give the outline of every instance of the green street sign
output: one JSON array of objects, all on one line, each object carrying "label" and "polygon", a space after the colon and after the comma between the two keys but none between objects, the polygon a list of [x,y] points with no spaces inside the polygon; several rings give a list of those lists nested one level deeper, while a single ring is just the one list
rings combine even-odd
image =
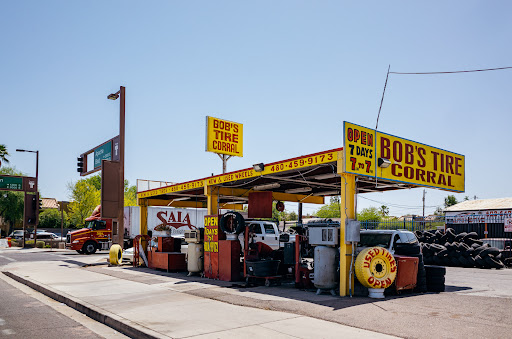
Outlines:
[{"label": "green street sign", "polygon": [[0,189],[7,190],[23,190],[23,177],[2,176],[0,176]]},{"label": "green street sign", "polygon": [[95,169],[101,167],[101,164],[102,160],[109,160],[109,162],[112,158],[112,141],[108,141],[108,142],[94,149],[94,167]]}]

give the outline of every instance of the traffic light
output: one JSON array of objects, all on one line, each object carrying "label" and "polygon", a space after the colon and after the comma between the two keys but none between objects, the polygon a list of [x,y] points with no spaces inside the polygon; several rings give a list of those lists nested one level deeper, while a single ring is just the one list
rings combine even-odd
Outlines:
[{"label": "traffic light", "polygon": [[25,197],[25,201],[24,206],[25,210],[24,215],[25,213],[25,221],[27,226],[32,226],[36,225],[38,216],[38,194],[26,194]]},{"label": "traffic light", "polygon": [[77,158],[77,172],[82,173],[84,172],[84,163],[83,159],[84,160],[82,156],[78,157]]},{"label": "traffic light", "polygon": [[[41,211],[43,207],[42,203],[42,199],[40,197],[38,200],[38,211]],[[36,195],[39,197],[39,194]]]}]

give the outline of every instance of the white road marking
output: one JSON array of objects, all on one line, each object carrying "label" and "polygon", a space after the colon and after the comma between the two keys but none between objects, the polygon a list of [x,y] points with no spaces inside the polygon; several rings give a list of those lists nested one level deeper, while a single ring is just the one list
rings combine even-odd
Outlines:
[{"label": "white road marking", "polygon": [[0,326],[2,326],[6,323],[4,319],[0,318]]},{"label": "white road marking", "polygon": [[0,332],[4,335],[9,335],[17,333],[14,330],[10,329],[5,329]]},{"label": "white road marking", "polygon": [[2,258],[6,259],[10,261],[17,261],[17,260],[4,256],[0,255],[0,258]]}]

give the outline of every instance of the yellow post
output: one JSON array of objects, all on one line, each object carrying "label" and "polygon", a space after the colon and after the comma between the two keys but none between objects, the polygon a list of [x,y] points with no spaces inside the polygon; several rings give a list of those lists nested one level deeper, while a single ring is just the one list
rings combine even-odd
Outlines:
[{"label": "yellow post", "polygon": [[218,213],[218,195],[214,193],[214,189],[212,187],[208,187],[205,181],[204,190],[204,194],[206,195],[207,199],[207,211],[208,215],[217,215]]},{"label": "yellow post", "polygon": [[351,244],[347,244],[345,241],[345,224],[347,219],[355,219],[356,214],[355,207],[356,186],[355,175],[343,173],[341,173],[341,195],[340,200],[341,216],[340,225],[341,223],[340,232],[341,230],[340,239],[340,296],[345,296],[349,295],[349,286],[352,286],[352,291],[354,284],[354,275],[352,275],[352,281],[349,285],[350,275],[350,267],[352,251]]},{"label": "yellow post", "polygon": [[148,206],[147,199],[138,199],[138,204],[140,208],[140,234],[143,235],[147,235],[147,222]]}]

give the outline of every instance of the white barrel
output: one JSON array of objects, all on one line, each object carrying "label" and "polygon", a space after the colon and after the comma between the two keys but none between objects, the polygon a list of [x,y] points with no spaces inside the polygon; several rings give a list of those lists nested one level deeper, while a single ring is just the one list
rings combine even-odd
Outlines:
[{"label": "white barrel", "polygon": [[188,246],[187,257],[188,255],[187,270],[191,273],[197,273],[203,271],[203,265],[204,247],[203,243],[189,243]]},{"label": "white barrel", "polygon": [[314,252],[314,286],[319,289],[333,289],[337,285],[336,280],[336,272],[338,264],[336,261],[336,255],[337,251],[336,248],[324,246],[316,246]]}]

